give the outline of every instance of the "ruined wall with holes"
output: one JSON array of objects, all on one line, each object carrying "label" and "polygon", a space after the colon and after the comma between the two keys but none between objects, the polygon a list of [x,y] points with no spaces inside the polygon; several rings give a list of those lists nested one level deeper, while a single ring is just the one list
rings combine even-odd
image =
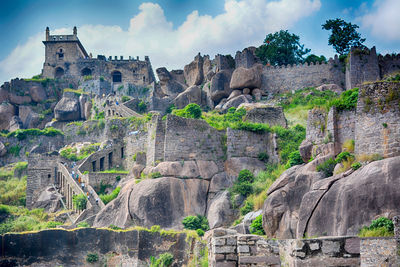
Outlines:
[{"label": "ruined wall with holes", "polygon": [[392,157],[400,155],[400,103],[400,83],[396,82],[377,82],[375,83],[365,84],[360,87],[359,96],[357,104],[357,108],[355,134],[355,150],[356,154],[379,154],[384,157]]},{"label": "ruined wall with holes", "polygon": [[378,60],[380,68],[380,73],[382,78],[386,75],[391,74],[394,72],[399,72],[400,68],[400,54],[388,54],[384,56],[380,55],[378,56]]}]

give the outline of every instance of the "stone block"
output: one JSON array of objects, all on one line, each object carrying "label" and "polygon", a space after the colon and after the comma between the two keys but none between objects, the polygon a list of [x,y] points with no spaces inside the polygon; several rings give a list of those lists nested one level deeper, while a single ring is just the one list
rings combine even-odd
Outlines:
[{"label": "stone block", "polygon": [[344,247],[347,252],[351,254],[359,254],[360,252],[360,239],[358,238],[350,238],[345,240],[345,247]]},{"label": "stone block", "polygon": [[226,238],[221,238],[215,237],[217,238],[213,238],[212,241],[212,245],[217,246],[222,246],[226,244]]},{"label": "stone block", "polygon": [[264,265],[264,266],[267,265],[280,264],[280,259],[278,255],[276,255],[271,256],[240,256],[239,259],[239,264],[260,264],[261,266]]},{"label": "stone block", "polygon": [[321,249],[320,248],[320,247],[319,243],[315,242],[314,243],[310,243],[309,246],[312,251],[315,250]]},{"label": "stone block", "polygon": [[238,253],[248,253],[250,250],[249,246],[247,246],[241,245],[243,246],[238,246],[237,249]]},{"label": "stone block", "polygon": [[213,250],[213,253],[218,254],[222,254],[235,253],[235,248],[237,247],[231,246],[224,246],[218,247],[220,246],[214,246],[212,250]]},{"label": "stone block", "polygon": [[322,245],[322,252],[325,254],[329,255],[333,255],[340,252],[340,242],[336,241],[323,240]]}]

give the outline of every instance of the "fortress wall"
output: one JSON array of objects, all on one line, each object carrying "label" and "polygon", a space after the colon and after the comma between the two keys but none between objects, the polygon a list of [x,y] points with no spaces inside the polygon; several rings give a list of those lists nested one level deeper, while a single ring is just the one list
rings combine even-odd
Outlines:
[{"label": "fortress wall", "polygon": [[266,133],[260,134],[252,132],[228,128],[226,132],[227,132],[227,158],[238,157],[247,157],[258,158],[259,153],[267,153],[269,157],[269,162],[278,162],[279,159],[275,149],[275,145],[274,136],[272,133]]},{"label": "fortress wall", "polygon": [[388,54],[384,56],[378,56],[378,60],[380,69],[380,73],[382,78],[386,75],[390,74],[394,72],[398,72],[400,69],[400,54],[394,54],[390,55]]},{"label": "fortress wall", "polygon": [[164,161],[164,153],[165,131],[165,121],[162,120],[162,116],[160,114],[156,114],[152,116],[152,120],[148,125],[147,146],[146,155],[146,166],[153,166],[158,161]]},{"label": "fortress wall", "polygon": [[135,162],[132,159],[134,155],[140,152],[146,152],[146,143],[148,139],[148,133],[145,128],[142,130],[132,131],[128,133],[128,134],[124,139],[125,146],[124,147],[124,163],[123,163],[125,170],[131,170]]},{"label": "fortress wall", "polygon": [[[200,242],[186,235],[186,233],[164,234],[142,230],[119,231],[115,231],[108,229],[80,228],[73,230],[64,230],[58,229],[44,230],[39,232],[11,234],[0,235],[0,266],[39,266],[43,267],[62,266],[98,266],[102,265],[109,266],[136,266],[138,267],[149,266],[151,256],[156,257],[163,253],[172,253],[174,260],[173,266],[187,266],[191,258],[198,255],[200,250],[203,246]],[[86,258],[89,253],[93,253],[97,254],[99,258],[97,263],[87,263]]]},{"label": "fortress wall", "polygon": [[263,71],[261,89],[267,92],[276,93],[281,93],[304,88],[307,87],[315,87],[324,84],[336,84],[342,87],[345,87],[345,76],[342,70],[342,65],[337,58],[334,60],[330,59],[328,63],[318,64],[311,63],[310,65],[306,64],[302,65],[286,66],[264,66]]},{"label": "fortress wall", "polygon": [[336,142],[338,147],[340,150],[343,144],[346,140],[354,140],[355,138],[356,113],[355,109],[348,111],[344,111],[338,112],[336,116],[335,115],[336,120],[337,134],[335,137],[335,144]]},{"label": "fortress wall", "polygon": [[36,201],[43,190],[48,186],[55,183],[56,173],[56,168],[58,163],[59,157],[54,155],[38,154],[33,154],[28,157],[27,179],[26,198],[26,208],[31,209],[33,205]]},{"label": "fortress wall", "polygon": [[357,108],[355,134],[355,154],[379,154],[385,157],[392,157],[400,155],[400,103],[400,83],[396,82],[378,82],[376,83],[364,84],[360,87],[359,96],[357,104]]},{"label": "fortress wall", "polygon": [[202,120],[182,118],[174,115],[168,115],[166,121],[164,152],[164,161],[198,160],[204,160],[220,162],[224,159],[224,133],[216,130]]}]

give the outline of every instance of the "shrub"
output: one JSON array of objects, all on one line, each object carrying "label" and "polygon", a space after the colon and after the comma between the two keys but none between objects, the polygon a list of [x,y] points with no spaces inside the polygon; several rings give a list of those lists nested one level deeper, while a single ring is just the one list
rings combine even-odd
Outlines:
[{"label": "shrub", "polygon": [[176,109],[172,110],[172,114],[176,115],[177,116],[188,118],[198,119],[201,118],[202,112],[202,111],[199,105],[194,103],[190,103],[192,104],[188,104],[185,108],[181,109]]},{"label": "shrub", "polygon": [[295,150],[297,151],[294,151],[289,154],[288,167],[294,167],[292,166],[303,164],[304,162],[300,154],[299,150]]},{"label": "shrub", "polygon": [[232,188],[232,192],[235,193],[239,194],[245,197],[246,197],[253,193],[253,187],[251,183],[249,182],[245,182],[241,183],[235,183]]},{"label": "shrub", "polygon": [[352,164],[351,167],[353,170],[357,170],[358,169],[362,166],[360,162],[356,162]]},{"label": "shrub", "polygon": [[209,229],[209,225],[208,221],[206,217],[201,215],[196,215],[198,216],[189,216],[185,217],[182,221],[182,223],[185,229],[194,230],[200,229],[204,231],[210,230]]},{"label": "shrub", "polygon": [[47,224],[47,228],[55,228],[59,225],[63,225],[61,224],[63,223],[54,221],[49,221]]},{"label": "shrub", "polygon": [[254,207],[254,203],[251,201],[246,200],[244,206],[240,208],[240,214],[243,216],[252,211],[253,211]]},{"label": "shrub", "polygon": [[176,108],[174,104],[172,104],[168,106],[165,112],[167,114],[171,114],[174,109],[176,109]]},{"label": "shrub", "polygon": [[379,219],[373,220],[369,226],[366,226],[361,229],[360,234],[361,237],[383,236],[393,236],[394,232],[394,226],[393,221],[385,217],[380,217]]},{"label": "shrub", "polygon": [[329,158],[329,159],[322,163],[318,165],[317,166],[316,168],[318,172],[322,172],[325,176],[325,177],[329,177],[333,175],[333,171],[336,164],[336,162],[333,158]]},{"label": "shrub", "polygon": [[267,153],[266,152],[262,152],[258,154],[258,158],[259,160],[264,162],[268,162],[269,157]]},{"label": "shrub", "polygon": [[262,215],[260,215],[254,220],[253,221],[250,226],[250,233],[258,235],[265,235],[264,228],[263,230],[262,223]]},{"label": "shrub", "polygon": [[160,225],[153,225],[152,227],[151,225],[150,231],[153,232],[159,232],[161,228]]},{"label": "shrub", "polygon": [[100,199],[102,200],[105,205],[106,205],[111,201],[117,197],[119,193],[121,188],[119,187],[118,187],[114,189],[111,193],[106,195],[104,194],[99,195]]},{"label": "shrub", "polygon": [[297,151],[301,143],[305,138],[306,134],[306,130],[302,125],[297,125],[288,129],[280,126],[275,126],[272,128],[278,137],[277,142],[279,153],[281,160],[281,164],[285,164],[289,161],[289,156],[293,151]]},{"label": "shrub", "polygon": [[238,177],[238,182],[240,183],[244,182],[248,182],[252,183],[254,180],[254,176],[249,170],[245,169],[244,169],[240,171]]},{"label": "shrub", "polygon": [[200,235],[200,237],[204,236],[205,232],[201,229],[197,229],[196,231],[199,237]]},{"label": "shrub", "polygon": [[346,140],[343,144],[342,147],[343,152],[344,151],[347,151],[351,153],[355,152],[354,151],[355,143],[355,141],[351,139]]},{"label": "shrub", "polygon": [[333,100],[329,103],[329,107],[334,106],[336,106],[337,111],[351,110],[355,108],[357,104],[358,97],[358,93],[359,89],[358,88],[354,88],[350,90],[344,91],[340,96],[340,97]]},{"label": "shrub", "polygon": [[152,255],[150,258],[150,267],[168,267],[172,265],[173,261],[173,255],[170,253],[162,253],[156,260]]},{"label": "shrub", "polygon": [[143,100],[139,102],[137,106],[137,109],[139,113],[143,113],[147,110],[147,106],[144,102]]},{"label": "shrub", "polygon": [[73,195],[73,203],[76,209],[81,210],[82,210],[86,209],[87,199],[87,197],[83,194]]},{"label": "shrub", "polygon": [[150,178],[154,178],[153,179],[162,177],[162,176],[160,172],[152,172],[154,173],[150,173],[149,176]]},{"label": "shrub", "polygon": [[351,153],[347,151],[342,151],[344,152],[339,153],[336,158],[336,163],[340,163],[344,161],[346,161],[351,158],[355,158],[354,157]]},{"label": "shrub", "polygon": [[86,261],[90,263],[93,263],[98,261],[99,259],[99,257],[97,253],[88,253],[86,257]]},{"label": "shrub", "polygon": [[130,99],[130,97],[123,95],[125,96],[122,96],[121,100],[123,103],[129,101]]},{"label": "shrub", "polygon": [[78,229],[79,228],[87,228],[91,226],[85,221],[83,221],[77,224]]}]

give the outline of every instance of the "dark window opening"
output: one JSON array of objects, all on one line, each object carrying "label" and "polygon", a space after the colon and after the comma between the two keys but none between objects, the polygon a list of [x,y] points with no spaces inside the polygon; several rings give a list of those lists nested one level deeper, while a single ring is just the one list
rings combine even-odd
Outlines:
[{"label": "dark window opening", "polygon": [[113,163],[112,160],[113,153],[111,151],[108,155],[108,158],[109,168],[112,168]]},{"label": "dark window opening", "polygon": [[121,147],[121,158],[124,158],[124,147]]},{"label": "dark window opening", "polygon": [[145,76],[143,76],[143,82],[145,82]]},{"label": "dark window opening", "polygon": [[51,178],[51,174],[48,174],[48,178],[50,179]]},{"label": "dark window opening", "polygon": [[81,75],[84,76],[88,76],[92,75],[92,73],[91,69],[87,68],[85,68],[81,71]]},{"label": "dark window opening", "polygon": [[64,55],[63,50],[61,49],[58,50],[60,51],[56,54],[58,54],[58,58],[61,59],[63,59]]},{"label": "dark window opening", "polygon": [[59,67],[57,69],[56,67],[55,74],[55,78],[60,78],[64,75],[64,71],[63,68]]},{"label": "dark window opening", "polygon": [[121,72],[117,71],[114,71],[112,74],[112,78],[113,82],[117,83],[122,82],[122,76]]},{"label": "dark window opening", "polygon": [[93,172],[96,172],[96,161],[93,161],[92,164],[92,168]]},{"label": "dark window opening", "polygon": [[103,157],[101,158],[100,159],[100,171],[104,171],[104,159],[106,158]]}]

